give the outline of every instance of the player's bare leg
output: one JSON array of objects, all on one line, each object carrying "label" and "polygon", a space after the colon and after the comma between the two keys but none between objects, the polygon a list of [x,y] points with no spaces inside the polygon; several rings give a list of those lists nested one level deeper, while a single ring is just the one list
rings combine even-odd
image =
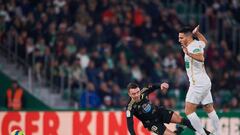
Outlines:
[{"label": "player's bare leg", "polygon": [[163,135],[177,135],[177,134],[166,128],[166,130],[165,130]]},{"label": "player's bare leg", "polygon": [[195,112],[198,105],[197,104],[189,103],[191,102],[186,102],[185,107],[185,112],[186,114],[188,119],[190,120],[191,124],[194,128],[195,130],[196,128],[196,131],[202,135],[206,135],[205,131],[204,131],[203,127],[199,118]]},{"label": "player's bare leg", "polygon": [[171,119],[171,123],[181,123],[182,119],[182,117],[176,113],[174,112]]},{"label": "player's bare leg", "polygon": [[203,104],[203,108],[205,112],[210,113],[215,110],[212,103],[204,105]]},{"label": "player's bare leg", "polygon": [[212,103],[208,104],[207,104],[203,106],[203,109],[206,110],[204,111],[208,113],[208,116],[210,119],[216,133],[216,135],[220,135],[220,128],[219,119],[216,113]]},{"label": "player's bare leg", "polygon": [[195,112],[197,108],[198,105],[197,104],[189,103],[191,102],[186,102],[185,105],[185,111],[186,115],[188,115]]}]

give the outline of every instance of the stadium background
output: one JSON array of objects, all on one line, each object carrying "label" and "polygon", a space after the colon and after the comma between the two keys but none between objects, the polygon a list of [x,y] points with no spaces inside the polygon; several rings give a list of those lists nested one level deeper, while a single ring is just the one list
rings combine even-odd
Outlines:
[{"label": "stadium background", "polygon": [[[142,86],[146,86],[149,82],[154,83],[166,81],[171,85],[167,95],[163,95],[158,92],[152,94],[151,98],[157,104],[171,108],[183,114],[184,100],[188,86],[188,80],[184,68],[183,54],[178,41],[178,31],[184,24],[193,27],[200,23],[200,31],[205,35],[209,42],[205,50],[206,62],[206,69],[212,81],[212,92],[216,109],[220,117],[222,134],[227,135],[240,135],[239,93],[240,87],[240,24],[240,1],[234,0],[113,0],[0,0],[0,91],[0,134],[8,134],[10,130],[22,128],[27,134],[77,134],[127,134],[124,107],[128,100],[126,88],[126,84],[131,81],[137,82]],[[11,86],[12,80],[16,80],[24,90],[24,96],[23,107],[21,111],[8,110],[6,106],[6,90]],[[198,108],[202,121],[207,128],[211,129],[210,123],[200,108]],[[137,133],[142,134],[146,133],[139,124],[135,124]],[[182,134],[194,134],[190,131],[186,131]]]}]

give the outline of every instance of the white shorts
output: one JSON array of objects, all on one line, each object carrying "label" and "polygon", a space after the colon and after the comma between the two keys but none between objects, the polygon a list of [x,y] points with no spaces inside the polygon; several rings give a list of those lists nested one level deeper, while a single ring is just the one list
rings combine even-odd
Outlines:
[{"label": "white shorts", "polygon": [[213,101],[211,93],[211,85],[201,86],[192,86],[194,85],[190,86],[186,96],[186,100],[184,101],[189,102],[195,104],[199,104],[201,103],[203,105],[210,104],[208,103],[213,103]]}]

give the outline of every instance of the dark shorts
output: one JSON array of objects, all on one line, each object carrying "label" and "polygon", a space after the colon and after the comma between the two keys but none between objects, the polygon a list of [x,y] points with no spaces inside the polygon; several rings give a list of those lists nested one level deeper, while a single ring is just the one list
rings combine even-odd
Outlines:
[{"label": "dark shorts", "polygon": [[153,132],[159,135],[163,135],[166,129],[166,125],[165,127],[164,123],[168,123],[167,124],[171,122],[171,119],[174,112],[171,110],[169,110],[163,107],[159,107],[158,110],[157,115],[159,119],[155,120],[151,123],[153,123],[149,128],[148,126],[148,130]]}]

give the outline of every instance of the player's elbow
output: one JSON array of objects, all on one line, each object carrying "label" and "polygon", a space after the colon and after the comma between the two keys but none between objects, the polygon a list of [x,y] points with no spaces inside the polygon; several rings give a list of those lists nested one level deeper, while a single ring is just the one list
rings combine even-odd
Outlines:
[{"label": "player's elbow", "polygon": [[204,56],[202,55],[204,54],[201,54],[197,56],[196,59],[200,62],[204,62],[205,60]]},{"label": "player's elbow", "polygon": [[208,43],[208,42],[205,38],[203,39],[202,40],[206,46]]},{"label": "player's elbow", "polygon": [[195,59],[200,62],[204,62],[205,61],[204,57],[199,57]]},{"label": "player's elbow", "polygon": [[200,62],[204,62],[205,61],[204,57],[201,57],[199,60]]},{"label": "player's elbow", "polygon": [[207,40],[204,41],[205,43],[206,46],[208,43],[208,41]]}]

